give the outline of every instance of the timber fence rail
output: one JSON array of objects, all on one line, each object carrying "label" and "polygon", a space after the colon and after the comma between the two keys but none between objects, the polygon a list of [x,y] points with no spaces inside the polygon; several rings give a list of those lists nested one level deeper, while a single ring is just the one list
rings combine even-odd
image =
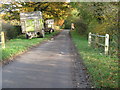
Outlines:
[{"label": "timber fence rail", "polygon": [[[103,46],[104,48],[104,52],[107,56],[109,52],[109,34],[104,35],[106,36],[96,34],[92,34],[90,31],[88,38],[88,45],[91,46],[94,42],[95,48],[99,48],[97,45]],[[104,38],[104,43],[100,43],[99,40],[99,38]],[[93,39],[92,41],[92,37],[95,37],[94,41]],[[93,43],[92,44],[92,42],[93,42]]]},{"label": "timber fence rail", "polygon": [[5,36],[4,32],[0,32],[1,42],[0,40],[0,44],[4,50],[5,46]]}]

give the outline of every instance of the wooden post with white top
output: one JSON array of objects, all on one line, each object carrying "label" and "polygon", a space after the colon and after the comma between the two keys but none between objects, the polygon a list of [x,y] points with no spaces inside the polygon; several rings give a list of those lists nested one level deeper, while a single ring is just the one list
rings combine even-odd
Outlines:
[{"label": "wooden post with white top", "polygon": [[108,55],[109,47],[109,34],[106,34],[105,41],[105,54]]},{"label": "wooden post with white top", "polygon": [[4,32],[1,32],[1,45],[4,50],[5,47],[5,36]]},{"label": "wooden post with white top", "polygon": [[90,31],[88,38],[88,46],[91,46],[91,42],[92,36],[91,38],[91,33]]}]

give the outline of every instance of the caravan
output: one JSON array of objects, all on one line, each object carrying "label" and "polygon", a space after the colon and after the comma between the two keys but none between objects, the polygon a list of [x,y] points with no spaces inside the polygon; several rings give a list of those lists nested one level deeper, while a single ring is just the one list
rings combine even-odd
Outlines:
[{"label": "caravan", "polygon": [[20,13],[20,18],[22,30],[22,33],[25,33],[27,39],[29,39],[33,37],[45,37],[44,30],[44,24],[42,16],[42,12],[38,11],[33,11],[35,12],[28,12]]}]

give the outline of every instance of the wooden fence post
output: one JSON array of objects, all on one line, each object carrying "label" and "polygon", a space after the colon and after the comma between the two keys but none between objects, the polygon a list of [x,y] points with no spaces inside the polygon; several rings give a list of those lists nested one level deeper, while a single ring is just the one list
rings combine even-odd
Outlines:
[{"label": "wooden fence post", "polygon": [[1,32],[1,42],[3,43],[1,43],[3,50],[5,47],[5,37],[4,32]]},{"label": "wooden fence post", "polygon": [[105,54],[108,55],[109,47],[109,34],[106,34],[105,41]]},{"label": "wooden fence post", "polygon": [[98,34],[97,32],[95,39],[95,48],[98,48],[98,43],[99,41]]},{"label": "wooden fence post", "polygon": [[88,38],[88,46],[91,46],[91,42],[92,36],[91,38],[91,33],[90,31]]}]

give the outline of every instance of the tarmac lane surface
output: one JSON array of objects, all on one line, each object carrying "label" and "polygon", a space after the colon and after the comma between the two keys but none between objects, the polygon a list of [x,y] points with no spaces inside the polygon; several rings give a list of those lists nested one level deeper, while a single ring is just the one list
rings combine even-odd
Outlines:
[{"label": "tarmac lane surface", "polygon": [[[39,46],[32,49],[20,56],[15,58],[15,60],[9,64],[4,66],[2,69],[2,88],[73,88],[77,86],[73,84],[77,84],[74,75],[76,75],[74,71],[74,67],[73,63],[74,63],[73,57],[75,56],[73,52],[72,51],[72,42],[70,38],[69,31],[70,30],[63,30],[59,35],[43,44],[39,45]],[[87,81],[84,82],[86,83],[81,84],[81,86],[79,87],[85,88],[87,84]],[[84,77],[84,73],[83,75],[83,79],[85,79]]]}]

